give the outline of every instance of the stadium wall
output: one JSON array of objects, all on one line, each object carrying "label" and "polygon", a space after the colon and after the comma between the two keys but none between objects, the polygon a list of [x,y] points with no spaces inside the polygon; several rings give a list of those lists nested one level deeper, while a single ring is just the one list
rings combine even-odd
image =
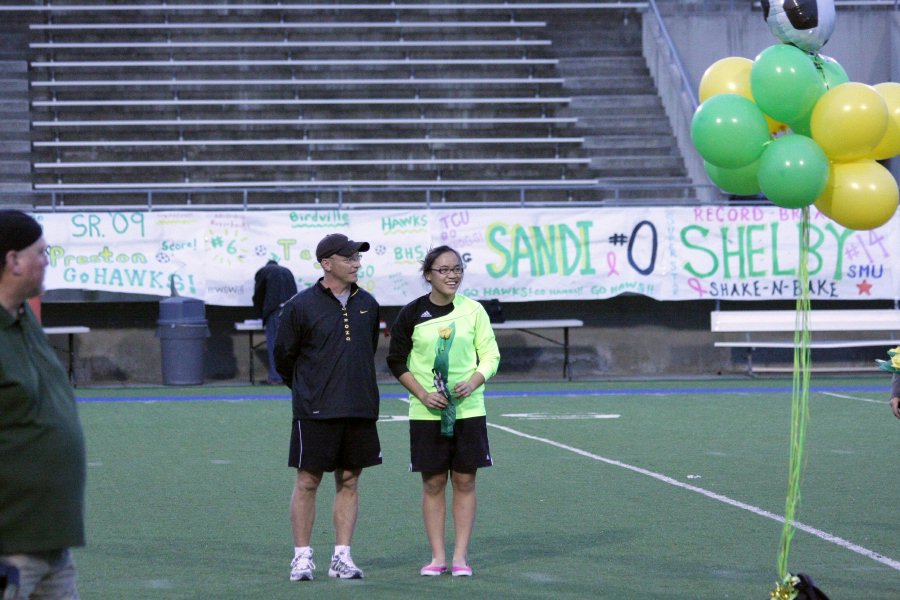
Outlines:
[{"label": "stadium wall", "polygon": [[[658,378],[742,375],[746,370],[745,351],[714,348],[708,314],[718,306],[712,301],[669,302],[636,295],[623,295],[611,299],[574,302],[551,301],[503,304],[507,319],[579,318],[586,327],[571,330],[572,372],[575,379]],[[157,299],[136,302],[119,300],[99,303],[67,302],[46,303],[43,308],[44,323],[49,326],[78,324],[92,327],[91,333],[77,336],[75,371],[80,386],[155,385],[162,383],[160,342],[155,336],[155,324],[159,316]],[[240,384],[249,381],[248,335],[234,331],[234,323],[255,317],[250,307],[206,306],[210,335],[205,363],[206,383]],[[562,347],[517,331],[497,331],[502,357],[499,379],[504,380],[562,379]],[[874,360],[884,354],[883,348],[865,348],[850,350],[823,350],[812,353],[815,366],[850,367],[873,366],[873,375],[877,375]],[[793,356],[789,350],[755,351],[754,365],[789,366]],[[892,301],[835,301],[814,303],[814,308],[893,308]],[[385,363],[388,339],[382,339],[375,361],[382,382],[393,382]],[[254,350],[255,378],[265,377],[265,345]],[[791,309],[794,304],[786,300],[752,304],[752,308]],[[390,324],[397,315],[398,307],[385,307],[381,317]],[[748,308],[747,303],[721,301],[720,309]],[[562,331],[544,330],[540,333],[561,341]],[[257,334],[254,339],[259,344],[263,335]]]}]

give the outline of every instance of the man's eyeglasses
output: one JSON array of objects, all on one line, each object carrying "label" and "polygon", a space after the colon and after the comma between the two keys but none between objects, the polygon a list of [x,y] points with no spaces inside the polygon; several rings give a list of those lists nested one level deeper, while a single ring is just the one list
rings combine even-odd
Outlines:
[{"label": "man's eyeglasses", "polygon": [[439,273],[442,276],[446,276],[451,273],[458,275],[462,274],[464,270],[462,266],[456,266],[451,268],[449,267],[443,266],[436,269],[432,268],[430,271]]},{"label": "man's eyeglasses", "polygon": [[361,254],[356,254],[349,257],[345,257],[337,255],[330,257],[333,260],[339,258],[343,263],[348,264],[361,263],[362,258]]}]

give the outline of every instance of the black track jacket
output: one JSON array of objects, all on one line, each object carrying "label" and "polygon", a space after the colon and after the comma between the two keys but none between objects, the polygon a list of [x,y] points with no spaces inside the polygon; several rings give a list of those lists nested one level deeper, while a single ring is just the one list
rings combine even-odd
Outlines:
[{"label": "black track jacket", "polygon": [[346,308],[320,281],[297,294],[284,304],[274,350],[277,372],[292,386],[293,418],[317,420],[341,418],[359,418],[377,420],[379,413],[379,396],[375,372],[374,357],[379,335],[379,305],[372,295],[353,284]]}]

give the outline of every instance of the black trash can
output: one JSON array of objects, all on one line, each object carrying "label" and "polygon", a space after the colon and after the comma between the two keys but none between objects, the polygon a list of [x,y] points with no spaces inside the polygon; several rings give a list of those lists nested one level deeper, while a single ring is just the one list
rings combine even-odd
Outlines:
[{"label": "black trash can", "polygon": [[202,300],[185,297],[170,297],[160,302],[160,317],[157,323],[157,336],[161,341],[162,365],[162,377],[164,385],[202,385],[204,380],[206,340],[209,336],[208,322],[205,317],[205,306]]}]

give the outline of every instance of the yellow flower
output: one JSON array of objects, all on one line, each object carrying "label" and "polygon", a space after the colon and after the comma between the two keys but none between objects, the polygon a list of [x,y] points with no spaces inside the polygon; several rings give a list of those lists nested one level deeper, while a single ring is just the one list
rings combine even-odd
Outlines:
[{"label": "yellow flower", "polygon": [[791,600],[796,597],[796,592],[791,588],[782,585],[778,585],[774,591],[770,592],[770,600]]},{"label": "yellow flower", "polygon": [[798,591],[795,586],[800,581],[798,577],[788,574],[784,581],[776,585],[775,589],[770,592],[770,600],[794,600],[798,595]]},{"label": "yellow flower", "polygon": [[450,338],[452,333],[452,329],[448,327],[443,327],[438,331],[440,338],[441,338],[446,340]]},{"label": "yellow flower", "polygon": [[895,353],[891,358],[890,365],[895,369],[900,370],[900,353]]},{"label": "yellow flower", "polygon": [[888,351],[888,354],[892,356],[894,356],[898,354],[900,354],[900,346],[899,346]]}]

